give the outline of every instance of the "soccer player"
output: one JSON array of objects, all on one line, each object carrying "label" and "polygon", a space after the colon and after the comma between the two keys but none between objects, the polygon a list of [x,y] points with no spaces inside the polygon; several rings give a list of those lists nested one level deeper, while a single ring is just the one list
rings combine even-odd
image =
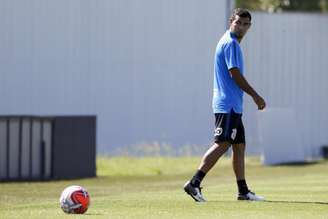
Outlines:
[{"label": "soccer player", "polygon": [[245,178],[244,157],[245,159],[245,138],[244,127],[242,122],[243,102],[243,91],[252,97],[259,110],[265,109],[266,104],[263,98],[252,88],[243,75],[244,71],[243,54],[240,46],[240,42],[247,32],[251,25],[251,15],[248,10],[238,8],[233,11],[233,13],[229,20],[230,27],[221,38],[217,44],[214,63],[214,81],[213,104],[213,110],[215,117],[215,121],[214,144],[205,153],[195,174],[184,186],[185,192],[191,196],[195,201],[202,202],[206,201],[202,194],[200,185],[204,177],[226,151],[232,144],[232,159],[233,169],[235,174],[238,187],[238,200],[245,200],[262,201],[264,198],[250,191],[247,185]]}]

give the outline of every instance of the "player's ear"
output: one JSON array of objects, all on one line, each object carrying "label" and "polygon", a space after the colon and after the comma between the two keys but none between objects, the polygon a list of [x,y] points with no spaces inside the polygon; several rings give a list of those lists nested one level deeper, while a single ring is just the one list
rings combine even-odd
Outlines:
[{"label": "player's ear", "polygon": [[233,20],[231,17],[228,22],[229,29],[231,27]]}]

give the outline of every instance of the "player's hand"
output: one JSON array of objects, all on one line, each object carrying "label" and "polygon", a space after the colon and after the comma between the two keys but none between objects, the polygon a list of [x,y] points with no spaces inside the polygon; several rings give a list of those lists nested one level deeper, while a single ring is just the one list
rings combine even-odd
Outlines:
[{"label": "player's hand", "polygon": [[254,101],[258,107],[258,110],[263,110],[266,106],[266,104],[264,100],[261,96],[257,95],[254,97],[253,98]]}]

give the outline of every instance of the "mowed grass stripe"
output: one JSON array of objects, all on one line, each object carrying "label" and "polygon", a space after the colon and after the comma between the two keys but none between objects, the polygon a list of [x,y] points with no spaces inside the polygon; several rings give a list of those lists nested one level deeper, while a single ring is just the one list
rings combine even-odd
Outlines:
[{"label": "mowed grass stripe", "polygon": [[[264,218],[328,218],[328,162],[324,161],[309,165],[295,166],[262,167],[258,158],[252,157],[247,158],[247,169],[248,183],[254,191],[266,197],[268,202],[254,202],[236,201],[236,187],[230,159],[226,157],[222,159],[204,180],[204,194],[209,202],[202,204],[196,203],[182,191],[182,185],[193,173],[199,162],[199,157],[174,158],[156,157],[149,158],[99,157],[97,163],[98,178],[77,180],[70,180],[50,182],[20,183],[0,183],[0,218],[148,218]],[[88,189],[91,196],[91,206],[85,215],[80,216],[64,214],[59,207],[59,196],[62,190],[68,185],[80,185]]]}]

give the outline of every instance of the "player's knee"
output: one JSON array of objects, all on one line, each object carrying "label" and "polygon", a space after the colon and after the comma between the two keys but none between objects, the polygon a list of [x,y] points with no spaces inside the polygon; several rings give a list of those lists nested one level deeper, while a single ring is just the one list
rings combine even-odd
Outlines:
[{"label": "player's knee", "polygon": [[238,145],[233,145],[233,148],[232,146],[233,153],[242,154],[246,153],[245,152],[245,145],[243,144],[236,144]]},{"label": "player's knee", "polygon": [[227,149],[225,150],[229,149],[230,145],[231,147],[231,143],[227,141],[223,142],[215,142],[213,146],[216,146],[214,147],[218,148]]}]

